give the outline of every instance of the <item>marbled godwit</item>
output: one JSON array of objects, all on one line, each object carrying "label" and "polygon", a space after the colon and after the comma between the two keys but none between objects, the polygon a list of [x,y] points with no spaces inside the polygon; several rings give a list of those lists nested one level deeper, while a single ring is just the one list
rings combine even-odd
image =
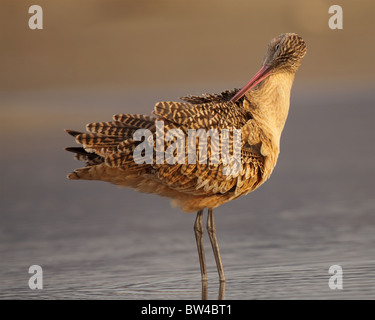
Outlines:
[{"label": "marbled godwit", "polygon": [[[203,245],[203,225],[202,220],[204,208],[208,208],[207,228],[214,254],[220,280],[225,281],[224,271],[217,241],[213,210],[222,204],[246,194],[254,190],[267,180],[275,167],[279,152],[280,137],[288,114],[291,89],[295,74],[306,52],[306,45],[301,37],[292,33],[286,33],[274,38],[268,45],[260,71],[240,90],[225,91],[221,94],[183,97],[184,102],[160,102],[156,104],[152,116],[128,114],[114,115],[114,121],[87,124],[88,133],[67,130],[83,148],[66,148],[76,154],[76,159],[86,161],[86,166],[78,169],[68,175],[68,179],[102,180],[121,186],[129,187],[141,192],[158,194],[173,199],[172,203],[179,206],[186,212],[198,211],[194,226],[200,264],[202,281],[208,280]],[[216,165],[201,163],[187,164],[158,164],[154,161],[150,164],[136,164],[132,153],[140,142],[133,139],[133,134],[139,129],[149,129],[154,135],[156,131],[155,123],[159,120],[164,121],[166,130],[179,128],[185,133],[190,129],[217,129],[232,128],[241,129],[241,153],[240,170],[234,175],[226,176],[222,174],[223,162]]]}]

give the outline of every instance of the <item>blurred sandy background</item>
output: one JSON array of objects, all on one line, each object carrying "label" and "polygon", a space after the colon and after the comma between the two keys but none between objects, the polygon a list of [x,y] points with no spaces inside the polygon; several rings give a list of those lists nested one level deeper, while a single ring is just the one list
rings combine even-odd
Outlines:
[{"label": "blurred sandy background", "polygon": [[[304,37],[308,47],[308,52],[297,75],[292,95],[291,111],[282,140],[279,163],[270,181],[253,194],[217,209],[218,237],[229,282],[227,289],[227,298],[258,298],[339,297],[326,289],[328,265],[341,262],[353,279],[345,297],[375,297],[375,285],[369,284],[365,276],[369,269],[375,279],[373,255],[375,218],[374,181],[374,100],[375,5],[374,1],[306,1],[296,0],[274,1],[194,1],[34,0],[1,0],[0,7],[0,128],[1,160],[0,287],[1,297],[89,298],[102,280],[95,298],[112,297],[114,291],[121,298],[199,298],[199,269],[192,229],[193,216],[179,214],[164,199],[139,194],[102,183],[66,181],[65,174],[79,166],[62,147],[75,145],[63,128],[82,130],[87,122],[108,121],[114,113],[150,113],[156,101],[177,99],[181,95],[215,92],[242,86],[259,68],[268,41],[280,33],[295,32]],[[46,288],[42,293],[31,293],[26,285],[28,277],[27,268],[32,264],[40,264],[50,272]],[[334,4],[342,5],[344,15],[343,30],[331,30],[328,26],[328,7]],[[43,8],[44,30],[28,29],[28,7],[37,3]],[[284,277],[279,267],[286,264],[294,271]],[[215,277],[214,261],[208,260],[210,276]],[[359,267],[367,268],[365,272],[356,273]]]},{"label": "blurred sandy background", "polygon": [[[193,84],[203,86],[215,83],[240,86],[259,66],[268,40],[283,32],[295,32],[301,34],[308,44],[308,54],[298,75],[299,80],[335,81],[339,79],[349,81],[355,78],[372,78],[374,69],[373,55],[375,47],[373,37],[375,4],[371,1],[308,1],[289,0],[283,1],[197,1],[145,0],[131,1],[65,0],[13,1],[3,0],[1,4],[1,60],[2,68],[0,83],[1,91],[66,87],[90,87],[94,85],[120,88]],[[44,31],[33,31],[28,28],[28,6],[35,3],[43,7],[44,14]],[[344,30],[329,30],[328,25],[328,7],[333,4],[341,4],[344,12]]]}]

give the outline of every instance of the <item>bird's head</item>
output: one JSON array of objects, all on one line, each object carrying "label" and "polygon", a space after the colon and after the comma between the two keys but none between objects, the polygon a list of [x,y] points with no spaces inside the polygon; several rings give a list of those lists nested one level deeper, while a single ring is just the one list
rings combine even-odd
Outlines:
[{"label": "bird's head", "polygon": [[283,71],[296,72],[301,63],[302,58],[305,56],[307,50],[306,45],[303,39],[298,35],[294,33],[284,33],[273,39],[269,42],[266,53],[263,60],[262,66],[265,66],[272,70],[272,73]]},{"label": "bird's head", "polygon": [[307,51],[305,42],[301,37],[294,33],[285,33],[276,37],[269,42],[266,53],[263,60],[261,69],[258,72],[231,100],[232,101],[237,101],[242,97],[250,90],[272,74],[283,72],[295,73],[300,65],[303,58]]}]

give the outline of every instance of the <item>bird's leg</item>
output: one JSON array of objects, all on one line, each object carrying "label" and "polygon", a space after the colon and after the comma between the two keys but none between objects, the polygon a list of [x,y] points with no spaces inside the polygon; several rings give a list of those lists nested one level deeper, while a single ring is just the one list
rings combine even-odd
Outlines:
[{"label": "bird's leg", "polygon": [[208,210],[207,229],[210,239],[215,258],[219,276],[220,281],[225,281],[225,277],[221,258],[218,244],[216,234],[216,229],[214,221],[213,209],[209,208]]},{"label": "bird's leg", "polygon": [[207,274],[205,258],[203,243],[203,233],[204,231],[202,219],[203,217],[203,210],[199,210],[197,214],[194,226],[195,235],[196,239],[197,246],[199,258],[201,273],[201,277],[202,281],[207,281]]}]

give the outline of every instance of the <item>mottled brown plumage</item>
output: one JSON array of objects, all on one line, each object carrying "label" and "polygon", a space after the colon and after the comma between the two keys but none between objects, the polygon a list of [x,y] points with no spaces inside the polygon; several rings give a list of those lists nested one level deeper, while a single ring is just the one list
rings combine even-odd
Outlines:
[{"label": "mottled brown plumage", "polygon": [[[76,159],[87,162],[85,166],[68,175],[68,179],[102,180],[121,186],[129,187],[141,192],[152,193],[171,198],[173,204],[188,212],[198,211],[195,228],[202,275],[202,280],[206,280],[206,274],[202,238],[202,213],[204,208],[209,208],[208,228],[221,280],[225,280],[217,243],[213,218],[213,209],[228,201],[235,199],[254,190],[267,180],[275,167],[279,151],[280,138],[288,113],[291,87],[297,70],[306,51],[305,43],[298,35],[289,33],[278,36],[269,43],[260,71],[243,89],[227,91],[220,94],[182,97],[183,102],[160,102],[156,104],[152,116],[128,114],[114,115],[114,121],[88,124],[86,128],[89,133],[67,130],[83,148],[66,148],[76,154]],[[156,121],[164,121],[164,134],[173,129],[179,129],[186,137],[189,129],[205,129],[230,130],[230,142],[232,142],[234,129],[241,129],[241,159],[238,165],[238,172],[229,176],[222,173],[224,165],[221,158],[217,164],[199,163],[189,164],[187,152],[185,156],[185,162],[181,164],[156,163],[155,158],[152,164],[136,164],[133,152],[140,142],[133,139],[134,133],[139,129],[149,129],[153,135],[153,147],[156,152],[156,136],[157,130]],[[211,143],[216,144],[215,140],[208,138],[207,158],[210,159]],[[177,140],[164,141],[164,151]],[[188,149],[188,139],[185,139],[183,148]],[[230,146],[230,152],[235,151]]]}]

